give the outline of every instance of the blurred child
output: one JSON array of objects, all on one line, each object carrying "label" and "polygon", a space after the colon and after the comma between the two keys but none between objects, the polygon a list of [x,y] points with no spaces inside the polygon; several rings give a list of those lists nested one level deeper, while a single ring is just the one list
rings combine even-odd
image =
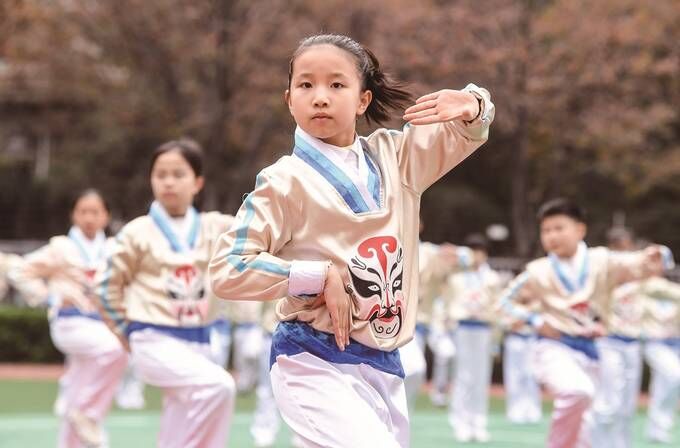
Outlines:
[{"label": "blurred child", "polygon": [[[537,328],[539,339],[533,354],[532,369],[537,378],[554,396],[554,408],[547,444],[548,448],[590,446],[589,429],[583,423],[584,417],[590,410],[596,388],[599,355],[594,340],[606,333],[602,320],[607,315],[613,288],[628,281],[649,277],[664,267],[663,249],[659,246],[625,255],[616,254],[605,248],[588,248],[584,240],[586,233],[585,214],[579,206],[568,200],[560,198],[546,202],[538,212],[541,242],[548,256],[529,263],[524,271],[506,289],[502,302],[507,312]],[[513,300],[537,300],[538,312],[528,312],[523,308],[513,306]]]},{"label": "blurred child", "polygon": [[643,295],[645,300],[643,326],[643,333],[646,340],[644,347],[644,356],[651,370],[651,378],[646,431],[647,439],[657,443],[672,443],[672,431],[680,397],[680,284],[669,281],[659,276],[641,283],[639,292]]},{"label": "blurred child", "polygon": [[457,349],[457,360],[454,377],[453,391],[449,414],[449,422],[453,426],[456,439],[461,442],[477,441],[486,443],[490,438],[487,428],[489,390],[492,370],[492,337],[496,306],[502,287],[499,275],[488,266],[487,240],[481,235],[471,235],[465,241],[465,245],[472,249],[474,269],[451,275],[448,280],[446,295],[449,301],[447,313],[451,321],[457,322],[455,333],[455,345]]},{"label": "blurred child", "polygon": [[79,193],[72,208],[71,219],[73,224],[67,236],[58,236],[51,238],[49,244],[25,256],[25,263],[12,273],[15,284],[29,304],[35,306],[41,303],[49,302],[50,333],[54,344],[66,356],[65,371],[60,381],[60,393],[54,408],[62,419],[59,434],[58,447],[82,447],[103,446],[107,444],[103,423],[127,363],[127,354],[117,338],[103,322],[92,297],[95,273],[106,263],[106,259],[112,248],[112,240],[105,237],[104,230],[109,220],[109,208],[100,193],[92,189]]},{"label": "blurred child", "polygon": [[194,141],[184,139],[167,142],[156,149],[151,158],[150,180],[154,198],[148,214],[134,219],[119,232],[106,268],[99,275],[98,292],[105,315],[119,337],[129,346],[136,371],[144,382],[163,389],[163,407],[158,445],[166,448],[195,446],[205,448],[218,447],[223,448],[227,440],[235,401],[235,384],[230,374],[212,358],[210,335],[216,312],[207,280],[207,268],[217,237],[229,227],[233,218],[216,212],[200,213],[191,205],[203,186],[202,150]]}]

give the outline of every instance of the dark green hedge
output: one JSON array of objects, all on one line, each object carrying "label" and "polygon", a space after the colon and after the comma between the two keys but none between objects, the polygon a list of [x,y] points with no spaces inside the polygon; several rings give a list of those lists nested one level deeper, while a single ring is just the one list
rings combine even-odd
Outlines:
[{"label": "dark green hedge", "polygon": [[50,337],[48,324],[46,316],[46,310],[3,306],[0,309],[0,362],[59,363],[63,361],[63,356],[53,345]]}]

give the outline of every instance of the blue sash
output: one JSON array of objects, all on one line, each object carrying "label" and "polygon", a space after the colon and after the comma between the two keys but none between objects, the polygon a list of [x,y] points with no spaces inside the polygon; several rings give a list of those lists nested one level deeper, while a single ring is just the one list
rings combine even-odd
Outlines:
[{"label": "blue sash", "polygon": [[306,352],[326,361],[337,364],[350,364],[354,365],[365,364],[386,373],[398,376],[403,379],[405,377],[398,350],[388,352],[368,347],[353,340],[345,347],[345,351],[340,351],[336,344],[334,335],[316,330],[306,323],[296,321],[279,323],[272,337],[272,344],[270,358],[270,367],[275,363],[278,356],[282,355],[291,356],[301,353]]},{"label": "blue sash", "polygon": [[128,339],[133,332],[148,329],[152,329],[156,331],[173,337],[179,339],[190,342],[206,343],[210,343],[210,330],[212,326],[186,327],[177,327],[158,325],[135,321],[129,323],[126,329],[126,335]]}]

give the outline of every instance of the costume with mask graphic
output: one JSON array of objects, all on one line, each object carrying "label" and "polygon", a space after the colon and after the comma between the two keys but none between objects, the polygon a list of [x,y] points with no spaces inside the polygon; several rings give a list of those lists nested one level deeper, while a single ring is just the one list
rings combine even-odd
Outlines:
[{"label": "costume with mask graphic", "polygon": [[170,217],[160,203],[154,202],[148,214],[131,221],[120,232],[106,268],[98,274],[97,290],[104,314],[115,330],[128,338],[133,362],[139,376],[144,382],[160,388],[164,393],[163,410],[158,445],[166,447],[199,446],[209,448],[223,447],[228,437],[235,397],[235,385],[232,376],[216,363],[220,350],[215,349],[214,320],[224,312],[212,296],[207,280],[207,266],[217,238],[231,224],[233,217],[215,212],[199,213],[191,206],[184,217]]},{"label": "costume with mask graphic", "polygon": [[125,334],[131,324],[136,329],[141,323],[171,327],[204,327],[210,325],[216,316],[217,311],[207,278],[207,266],[217,237],[229,227],[234,217],[215,212],[199,213],[195,212],[195,228],[187,225],[185,237],[194,239],[192,247],[184,249],[181,236],[172,242],[167,239],[169,220],[155,219],[153,214],[142,216],[128,223],[116,237],[116,243],[106,268],[101,271],[98,278],[98,290],[105,316],[115,324],[116,331]]},{"label": "costume with mask graphic", "polygon": [[[408,415],[402,378],[404,374],[397,349],[413,339],[417,314],[418,242],[420,195],[433,183],[468,156],[486,140],[494,109],[487,91],[471,85],[466,88],[481,99],[481,116],[469,123],[457,121],[420,126],[406,125],[402,131],[378,130],[366,138],[357,137],[352,147],[360,165],[347,168],[329,154],[327,145],[300,130],[296,131],[293,155],[284,157],[258,174],[255,190],[246,197],[231,230],[221,237],[209,267],[214,294],[224,298],[237,297],[250,300],[279,300],[277,306],[278,326],[274,334],[270,362],[273,391],[283,417],[295,433],[311,446],[361,446],[406,447],[409,443]],[[298,268],[301,263],[315,263],[325,269],[331,261],[338,270],[352,301],[350,343],[340,352],[332,335],[332,324],[326,306],[310,309],[311,300],[323,290],[325,275],[307,275],[315,269]],[[302,283],[310,287],[297,288]]]},{"label": "costume with mask graphic", "polygon": [[449,276],[445,293],[448,304],[447,321],[459,324],[454,334],[454,339],[457,350],[457,359],[454,378],[454,393],[451,397],[449,419],[459,440],[466,441],[476,439],[481,442],[486,442],[490,438],[487,429],[488,405],[488,396],[491,379],[492,367],[493,331],[492,323],[496,320],[495,312],[502,288],[500,276],[485,263],[477,268]]},{"label": "costume with mask graphic", "polygon": [[[589,248],[581,241],[575,254],[568,260],[560,259],[553,254],[529,263],[526,268],[506,289],[501,300],[503,309],[511,315],[537,325],[544,321],[562,334],[559,339],[540,338],[532,355],[532,369],[539,382],[545,385],[556,396],[548,442],[549,447],[567,447],[590,443],[590,430],[583,421],[583,417],[591,407],[597,385],[598,353],[594,338],[607,323],[612,305],[611,295],[615,287],[629,281],[645,278],[663,269],[672,267],[672,261],[667,250],[662,250],[663,257],[657,262],[650,262],[646,252],[616,253],[602,247]],[[528,313],[526,309],[514,306],[515,300],[537,303],[537,313]]]},{"label": "costume with mask graphic", "polygon": [[[403,131],[379,130],[367,137],[357,139],[367,160],[369,190],[380,205],[379,209],[371,210],[360,192],[343,172],[301,135],[296,134],[294,155],[284,157],[258,174],[255,190],[248,195],[236,218],[237,222],[220,240],[210,267],[213,289],[218,296],[258,300],[284,299],[278,304],[277,313],[280,320],[306,322],[318,331],[333,332],[326,308],[308,309],[308,298],[289,295],[289,276],[292,264],[297,260],[331,262],[341,271],[343,279],[353,298],[351,338],[368,347],[386,351],[394,350],[413,338],[417,310],[418,238],[420,196],[429,186],[468,156],[486,140],[494,109],[487,91],[471,85],[467,88],[483,97],[484,110],[477,120],[469,124],[458,121],[421,126],[406,125]],[[320,290],[309,292],[315,296]]]},{"label": "costume with mask graphic", "polygon": [[644,357],[651,369],[650,393],[646,429],[647,438],[653,441],[671,443],[677,410],[677,404],[680,397],[680,284],[661,277],[654,277],[640,283],[640,293],[644,299],[643,333],[644,343]]},{"label": "costume with mask graphic", "polygon": [[73,226],[67,235],[52,237],[47,245],[25,256],[24,262],[9,272],[13,282],[29,305],[36,306],[45,303],[49,305],[50,334],[55,346],[66,356],[65,371],[59,382],[60,387],[54,410],[61,419],[58,447],[95,445],[106,438],[103,423],[127,364],[127,354],[118,340],[102,320],[93,296],[96,272],[104,266],[107,256],[113,248],[113,239],[107,239],[101,230],[92,240],[88,239],[78,227]]}]

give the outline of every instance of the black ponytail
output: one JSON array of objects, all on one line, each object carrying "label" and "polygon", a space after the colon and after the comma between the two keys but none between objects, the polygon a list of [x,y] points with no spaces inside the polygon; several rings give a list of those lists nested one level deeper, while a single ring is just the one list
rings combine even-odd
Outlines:
[{"label": "black ponytail", "polygon": [[331,34],[322,34],[308,37],[302,40],[291,58],[289,66],[289,76],[288,83],[290,88],[293,71],[293,63],[297,57],[310,47],[318,45],[332,45],[348,52],[355,58],[358,71],[362,80],[362,91],[367,90],[372,91],[372,99],[364,115],[368,123],[382,124],[389,119],[391,110],[402,110],[414,100],[404,83],[396,80],[381,70],[379,62],[371,50],[347,36]]}]

